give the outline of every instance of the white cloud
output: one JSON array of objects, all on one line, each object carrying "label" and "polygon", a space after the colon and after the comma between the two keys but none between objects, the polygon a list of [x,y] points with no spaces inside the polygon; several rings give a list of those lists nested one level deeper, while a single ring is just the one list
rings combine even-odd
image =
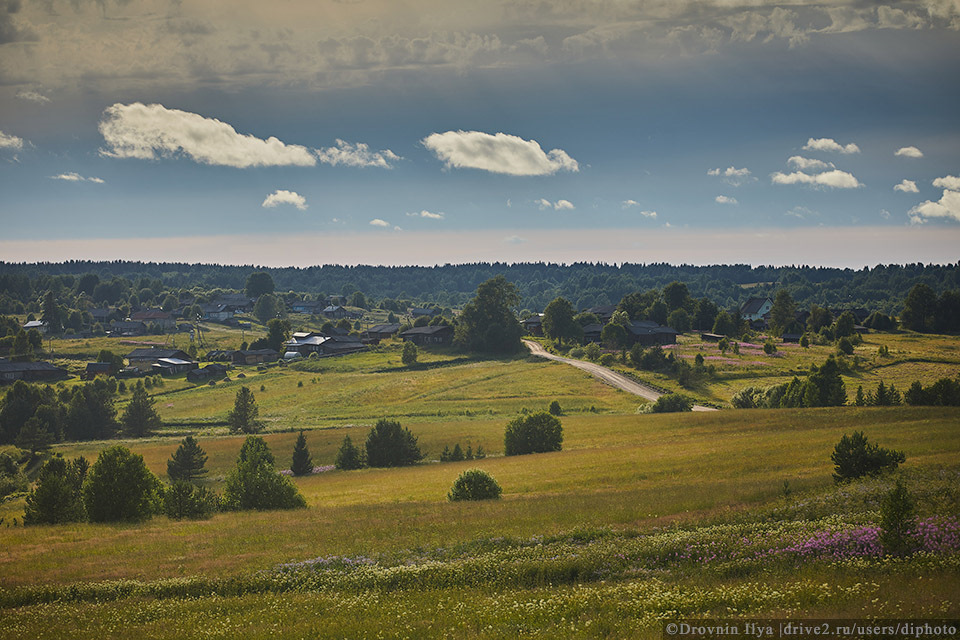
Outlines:
[{"label": "white cloud", "polygon": [[717,168],[708,170],[707,174],[710,176],[721,177],[726,183],[736,187],[740,186],[746,182],[756,180],[751,175],[751,171],[745,167],[738,169],[732,166],[725,169]]},{"label": "white cloud", "polygon": [[21,150],[24,144],[24,140],[16,136],[6,134],[0,130],[0,149],[10,149]]},{"label": "white cloud", "polygon": [[857,188],[863,186],[856,177],[846,171],[832,170],[814,175],[801,172],[796,172],[788,174],[777,172],[771,175],[772,183],[785,185],[804,184],[821,187],[842,188]]},{"label": "white cloud", "polygon": [[370,225],[380,227],[390,227],[391,224],[381,219],[377,218],[373,219],[369,222]]},{"label": "white cloud", "polygon": [[923,158],[923,153],[917,147],[913,146],[903,147],[899,149],[895,152],[895,156],[913,158]]},{"label": "white cloud", "polygon": [[911,209],[909,213],[911,223],[916,224],[921,224],[932,218],[945,218],[960,222],[960,191],[945,190],[940,200],[936,202],[931,201],[927,201]]},{"label": "white cloud", "polygon": [[516,235],[505,237],[503,241],[508,244],[522,244],[527,242],[526,239]]},{"label": "white cloud", "polygon": [[449,167],[479,169],[495,173],[520,176],[550,175],[562,170],[575,172],[579,171],[579,164],[562,149],[554,149],[546,153],[535,140],[525,140],[517,136],[501,133],[493,135],[477,131],[459,131],[430,134],[421,142]]},{"label": "white cloud", "polygon": [[642,216],[653,219],[657,218],[657,213],[656,211],[648,210],[642,210],[640,213]]},{"label": "white cloud", "polygon": [[730,197],[723,195],[719,195],[715,197],[715,202],[719,204],[728,204],[737,205],[738,203],[737,198]]},{"label": "white cloud", "polygon": [[126,105],[118,103],[106,108],[98,127],[109,149],[100,152],[110,157],[148,159],[171,156],[181,153],[200,163],[241,168],[265,166],[315,166],[316,159],[307,148],[297,145],[288,145],[274,137],[264,140],[251,135],[240,134],[229,124],[193,113],[167,108],[159,104],[145,105],[141,103]]},{"label": "white cloud", "polygon": [[820,171],[835,168],[834,164],[815,159],[806,158],[802,156],[791,156],[787,162],[795,168],[801,171]]},{"label": "white cloud", "polygon": [[16,97],[20,99],[42,104],[48,103],[52,100],[36,91],[30,90],[22,90],[17,92]]},{"label": "white cloud", "polygon": [[544,210],[552,208],[555,210],[571,210],[575,209],[575,205],[571,202],[569,200],[561,199],[555,202],[552,202],[546,199],[542,198],[534,201],[538,206],[540,210]]},{"label": "white cloud", "polygon": [[106,182],[102,179],[97,177],[84,177],[75,172],[69,172],[51,176],[50,177],[51,179],[71,182],[90,182],[98,184],[103,184]]},{"label": "white cloud", "polygon": [[622,202],[622,208],[625,209],[640,206],[640,204],[636,201],[632,199],[629,199]]},{"label": "white cloud", "polygon": [[377,151],[371,151],[366,143],[350,143],[337,138],[335,147],[327,147],[316,150],[316,156],[321,162],[335,166],[339,164],[355,167],[376,167],[389,169],[393,167],[391,163],[402,159],[389,149]]},{"label": "white cloud", "polygon": [[911,224],[921,224],[932,218],[945,218],[960,222],[960,177],[948,175],[934,180],[933,186],[944,189],[941,199],[937,202],[927,201],[912,208],[909,212]]},{"label": "white cloud", "polygon": [[830,138],[821,138],[819,139],[809,138],[807,143],[803,148],[804,150],[815,151],[838,152],[844,154],[851,154],[860,153],[859,147],[854,143],[850,143],[846,145],[842,145]]},{"label": "white cloud", "polygon": [[880,216],[884,219],[889,219],[891,218],[891,214],[888,210],[884,209],[881,209],[880,214]]},{"label": "white cloud", "polygon": [[935,179],[932,184],[935,187],[956,191],[960,191],[960,177],[952,176],[949,175],[944,177]]},{"label": "white cloud", "polygon": [[423,210],[419,212],[406,213],[407,217],[417,217],[429,219],[439,220],[443,220],[445,217],[445,213],[441,212],[434,213],[426,210]]},{"label": "white cloud", "polygon": [[278,190],[268,195],[261,206],[265,208],[273,208],[283,204],[287,204],[295,206],[298,210],[306,210],[308,207],[306,200],[303,196],[295,192],[287,190]]},{"label": "white cloud", "polygon": [[794,217],[800,219],[806,219],[810,217],[815,217],[819,216],[819,213],[803,206],[796,206],[785,212],[784,216]]},{"label": "white cloud", "polygon": [[893,187],[893,190],[908,193],[918,193],[919,191],[915,181],[912,181],[904,179],[898,184]]}]

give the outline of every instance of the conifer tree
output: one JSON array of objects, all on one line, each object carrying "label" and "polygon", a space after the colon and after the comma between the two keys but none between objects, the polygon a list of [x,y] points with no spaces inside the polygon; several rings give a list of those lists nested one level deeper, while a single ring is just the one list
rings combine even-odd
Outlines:
[{"label": "conifer tree", "polygon": [[192,481],[206,474],[205,463],[207,459],[207,455],[192,436],[187,436],[167,462],[167,474],[172,481]]},{"label": "conifer tree", "polygon": [[307,475],[311,473],[313,469],[313,463],[306,443],[306,439],[302,430],[301,430],[297,439],[293,453],[292,464],[291,469],[294,475],[299,476]]},{"label": "conifer tree", "polygon": [[139,385],[134,388],[133,395],[121,418],[124,432],[128,436],[139,437],[146,436],[162,426],[162,421],[154,406],[155,400],[148,395],[145,388]]},{"label": "conifer tree", "polygon": [[349,470],[358,469],[363,467],[363,460],[361,450],[353,444],[349,436],[345,436],[341,446],[336,456],[335,465],[338,470]]},{"label": "conifer tree", "polygon": [[258,415],[258,410],[253,393],[245,386],[241,386],[236,395],[235,403],[235,407],[228,415],[228,421],[231,432],[254,433],[258,432],[262,426],[257,419]]}]

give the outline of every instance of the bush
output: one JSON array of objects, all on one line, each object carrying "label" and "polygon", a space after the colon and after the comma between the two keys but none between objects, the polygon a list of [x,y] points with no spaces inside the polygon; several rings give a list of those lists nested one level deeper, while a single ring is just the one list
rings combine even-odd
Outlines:
[{"label": "bush", "polygon": [[418,349],[415,343],[406,340],[403,345],[401,356],[401,361],[406,367],[416,363],[418,358]]},{"label": "bush", "polygon": [[660,397],[654,402],[647,405],[642,412],[647,413],[665,413],[691,411],[693,406],[693,401],[685,396],[674,393],[669,393]]},{"label": "bush", "polygon": [[7,451],[0,454],[0,499],[10,494],[27,490],[29,483],[27,478],[21,469],[19,464]]},{"label": "bush", "polygon": [[766,355],[774,355],[777,351],[777,347],[771,339],[767,339],[764,343],[763,350]]},{"label": "bush", "polygon": [[492,476],[480,469],[470,469],[462,472],[454,483],[448,495],[448,501],[480,500],[497,499],[501,497],[502,489]]},{"label": "bush", "polygon": [[585,353],[583,347],[572,347],[568,353],[568,357],[576,359],[582,359]]},{"label": "bush", "polygon": [[546,412],[538,412],[533,414],[517,417],[508,424],[505,431],[505,455],[509,456],[556,451],[560,451],[562,447],[562,426],[560,420]]},{"label": "bush", "polygon": [[554,399],[551,403],[548,410],[551,415],[556,416],[561,416],[563,413],[562,409],[558,401]]},{"label": "bush", "polygon": [[81,489],[87,470],[88,462],[82,457],[68,463],[61,456],[56,455],[45,463],[40,472],[36,486],[26,498],[26,508],[24,518],[24,525],[53,524],[82,521],[86,518]]},{"label": "bush", "polygon": [[839,339],[837,345],[837,351],[838,355],[852,355],[854,352],[854,347],[852,342],[848,337],[844,336]]},{"label": "bush", "polygon": [[614,354],[610,353],[605,353],[600,356],[599,363],[604,366],[609,367],[615,364],[616,358]]},{"label": "bush", "polygon": [[199,487],[184,481],[177,481],[166,489],[164,493],[164,512],[171,519],[180,520],[185,518],[190,519],[209,519],[216,510],[217,502],[215,494],[204,487]]},{"label": "bush", "polygon": [[904,462],[905,456],[903,452],[882,448],[875,444],[869,444],[866,437],[862,431],[855,431],[852,437],[844,434],[831,456],[831,460],[835,465],[835,472],[832,476],[837,483],[870,475],[877,475],[883,471],[896,469],[899,463]]},{"label": "bush", "polygon": [[417,444],[417,439],[408,429],[401,427],[400,422],[384,419],[380,419],[369,433],[366,442],[366,463],[371,467],[391,467],[412,465],[422,459],[422,454]]},{"label": "bush", "polygon": [[349,436],[346,436],[343,441],[335,459],[335,467],[340,470],[351,470],[363,468],[364,464],[361,450],[354,446]]},{"label": "bush", "polygon": [[259,510],[305,508],[306,502],[293,483],[287,478],[279,474],[274,466],[274,458],[264,440],[257,436],[247,436],[239,454],[236,467],[226,479],[223,501],[224,508],[232,510]]},{"label": "bush", "polygon": [[82,488],[84,503],[89,519],[93,522],[141,521],[149,518],[160,509],[163,492],[162,484],[147,468],[141,455],[133,453],[123,445],[116,445],[101,452],[97,460],[90,469]]}]

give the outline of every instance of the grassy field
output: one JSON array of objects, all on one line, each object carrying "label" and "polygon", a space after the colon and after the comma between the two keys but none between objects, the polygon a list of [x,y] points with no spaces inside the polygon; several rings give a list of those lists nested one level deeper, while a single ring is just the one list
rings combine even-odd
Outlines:
[{"label": "grassy field", "polygon": [[[740,390],[749,386],[767,386],[788,382],[795,376],[808,374],[811,365],[820,365],[831,355],[837,355],[836,347],[831,345],[812,345],[806,349],[796,344],[777,344],[777,352],[768,356],[762,351],[763,341],[758,339],[751,343],[741,343],[739,355],[729,350],[722,354],[716,343],[704,342],[696,335],[680,336],[677,345],[664,349],[692,364],[696,355],[703,355],[706,365],[713,365],[717,372],[714,377],[697,381],[689,388],[682,387],[672,378],[663,374],[641,371],[619,364],[613,368],[661,388],[694,396],[697,400],[724,406]],[[862,385],[865,391],[874,391],[881,380],[887,385],[894,384],[902,393],[916,380],[928,385],[943,377],[955,378],[960,372],[960,341],[956,336],[907,333],[875,333],[864,334],[862,344],[856,346],[852,356],[842,356],[849,369],[843,376],[850,400],[854,399],[858,385]],[[880,347],[889,349],[889,355],[880,356]]]},{"label": "grassy field", "polygon": [[[660,620],[676,616],[960,616],[960,546],[899,560],[845,555],[832,548],[815,557],[795,551],[810,541],[876,532],[879,501],[893,481],[885,477],[836,488],[829,453],[842,435],[862,428],[873,442],[906,452],[902,475],[916,499],[919,515],[960,534],[960,409],[931,407],[839,408],[638,415],[639,400],[566,365],[525,357],[474,361],[454,352],[422,350],[419,366],[402,367],[397,345],[380,350],[259,371],[254,366],[230,372],[231,381],[196,387],[173,379],[157,390],[157,405],[168,426],[151,438],[125,441],[165,481],[166,462],[185,432],[195,433],[209,455],[206,485],[219,492],[243,441],[221,424],[241,383],[253,388],[279,468],[289,467],[297,430],[304,428],[315,465],[331,465],[344,435],[360,445],[377,417],[396,417],[417,436],[427,461],[410,468],[323,472],[294,480],[309,506],[300,511],[223,513],[205,521],[171,521],[162,515],[137,525],[78,524],[24,528],[11,523],[23,513],[23,498],[0,504],[0,638],[344,637],[557,638],[660,637]],[[556,398],[565,409],[563,452],[504,458],[503,427],[523,409],[542,410]],[[894,334],[890,358],[878,359],[870,370],[931,371],[958,356],[949,339],[916,342]],[[489,471],[504,488],[502,501],[451,504],[445,497],[458,473],[473,466]],[[486,450],[485,459],[456,463],[435,462],[444,447],[458,444]],[[58,444],[56,452],[93,459],[109,442]],[[791,370],[826,354],[791,353],[781,359]]]}]

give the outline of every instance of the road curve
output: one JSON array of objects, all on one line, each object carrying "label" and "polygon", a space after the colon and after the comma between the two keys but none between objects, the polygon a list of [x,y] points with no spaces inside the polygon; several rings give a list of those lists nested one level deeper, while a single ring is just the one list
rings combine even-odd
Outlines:
[{"label": "road curve", "polygon": [[[524,345],[536,356],[570,365],[585,371],[597,378],[610,385],[646,399],[653,401],[664,395],[653,388],[637,382],[608,368],[595,363],[558,356],[547,351],[538,343],[530,340],[523,340]],[[692,411],[716,411],[716,409],[695,404]]]}]

